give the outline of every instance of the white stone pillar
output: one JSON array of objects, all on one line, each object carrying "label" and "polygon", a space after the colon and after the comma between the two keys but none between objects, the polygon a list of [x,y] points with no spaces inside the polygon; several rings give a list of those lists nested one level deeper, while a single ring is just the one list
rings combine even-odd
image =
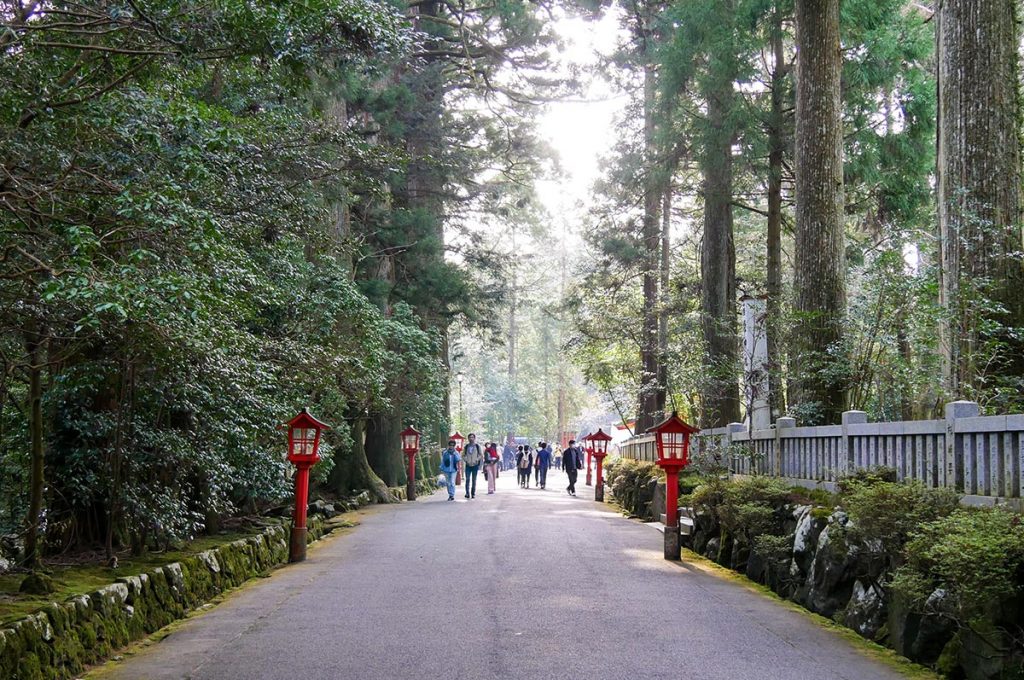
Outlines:
[{"label": "white stone pillar", "polygon": [[765,319],[766,315],[766,299],[744,296],[741,299],[744,323],[744,394],[745,404],[748,410],[747,418],[752,430],[768,429],[771,424],[771,416],[769,404],[769,362]]}]

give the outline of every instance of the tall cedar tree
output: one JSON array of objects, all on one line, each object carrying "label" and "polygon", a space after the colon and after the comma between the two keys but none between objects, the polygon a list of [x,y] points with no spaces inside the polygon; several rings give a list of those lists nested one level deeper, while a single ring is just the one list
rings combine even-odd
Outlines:
[{"label": "tall cedar tree", "polygon": [[797,31],[796,177],[795,290],[795,325],[792,345],[790,401],[805,422],[837,423],[844,406],[843,318],[845,311],[845,275],[843,201],[843,141],[841,87],[842,55],[840,41],[839,0],[797,0],[795,7]]},{"label": "tall cedar tree", "polygon": [[1024,272],[1021,260],[1021,157],[1019,133],[1020,113],[1018,55],[1019,40],[1017,4],[1014,0],[945,0],[938,5],[936,30],[938,67],[938,216],[940,239],[940,297],[945,313],[942,342],[945,389],[949,398],[977,397],[987,388],[998,390],[1006,377],[1020,379],[1024,371],[1024,339],[1013,331],[1024,327]]}]

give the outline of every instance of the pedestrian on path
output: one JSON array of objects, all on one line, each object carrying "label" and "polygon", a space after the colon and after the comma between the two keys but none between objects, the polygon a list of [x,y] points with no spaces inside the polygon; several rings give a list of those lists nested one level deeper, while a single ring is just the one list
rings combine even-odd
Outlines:
[{"label": "pedestrian on path", "polygon": [[488,494],[494,494],[496,490],[496,481],[499,469],[499,463],[501,459],[496,443],[491,442],[485,449],[485,454],[484,473],[488,483]]},{"label": "pedestrian on path", "polygon": [[567,492],[574,497],[576,493],[575,485],[577,480],[578,470],[582,468],[583,464],[583,452],[576,445],[575,440],[570,440],[569,445],[564,451],[562,457],[562,466],[565,471],[569,481]]},{"label": "pedestrian on path", "polygon": [[517,464],[519,476],[519,483],[522,488],[529,488],[529,482],[531,470],[533,463],[533,456],[531,451],[529,445],[520,446],[520,450],[517,455]]},{"label": "pedestrian on path", "polygon": [[477,476],[483,460],[483,451],[481,445],[476,442],[476,436],[473,432],[468,435],[468,442],[463,449],[462,456],[465,480],[466,499],[475,498]]},{"label": "pedestrian on path", "polygon": [[452,439],[448,441],[447,448],[443,450],[441,457],[441,463],[440,470],[445,476],[448,493],[448,501],[455,501],[455,478],[461,458],[456,449],[456,441]]},{"label": "pedestrian on path", "polygon": [[537,454],[537,459],[538,483],[541,489],[545,489],[548,470],[550,466],[552,454],[551,448],[547,442],[541,442],[541,447]]}]

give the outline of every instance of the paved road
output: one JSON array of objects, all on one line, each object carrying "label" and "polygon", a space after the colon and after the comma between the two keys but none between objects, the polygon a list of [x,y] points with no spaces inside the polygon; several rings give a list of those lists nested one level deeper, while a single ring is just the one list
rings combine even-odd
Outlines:
[{"label": "paved road", "polygon": [[520,490],[511,474],[501,475],[498,494],[449,503],[444,494],[368,513],[360,527],[313,550],[307,562],[286,568],[242,591],[101,677],[131,680],[185,678],[217,680],[343,680],[405,678],[587,679],[758,680],[888,680],[902,676],[860,654],[841,638],[775,602],[695,568],[670,564],[661,559],[661,535],[651,528],[626,519],[587,498],[566,495],[562,473],[553,473],[551,490]]}]

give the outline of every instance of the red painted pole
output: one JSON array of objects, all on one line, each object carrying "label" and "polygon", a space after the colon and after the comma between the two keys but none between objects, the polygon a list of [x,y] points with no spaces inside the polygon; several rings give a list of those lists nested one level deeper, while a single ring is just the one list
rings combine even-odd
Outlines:
[{"label": "red painted pole", "polygon": [[596,477],[595,500],[599,502],[604,502],[604,496],[603,464],[604,455],[598,455],[596,464]]},{"label": "red painted pole", "polygon": [[416,501],[416,478],[415,453],[408,455],[408,467],[407,496],[408,501]]},{"label": "red painted pole", "polygon": [[586,485],[592,486],[592,467],[591,469],[593,453],[589,451],[587,453],[587,462],[586,481]]},{"label": "red painted pole", "polygon": [[308,504],[309,464],[296,463],[295,488],[295,509],[293,515],[293,526],[290,541],[290,562],[302,562],[306,557],[307,531],[306,525]]}]

